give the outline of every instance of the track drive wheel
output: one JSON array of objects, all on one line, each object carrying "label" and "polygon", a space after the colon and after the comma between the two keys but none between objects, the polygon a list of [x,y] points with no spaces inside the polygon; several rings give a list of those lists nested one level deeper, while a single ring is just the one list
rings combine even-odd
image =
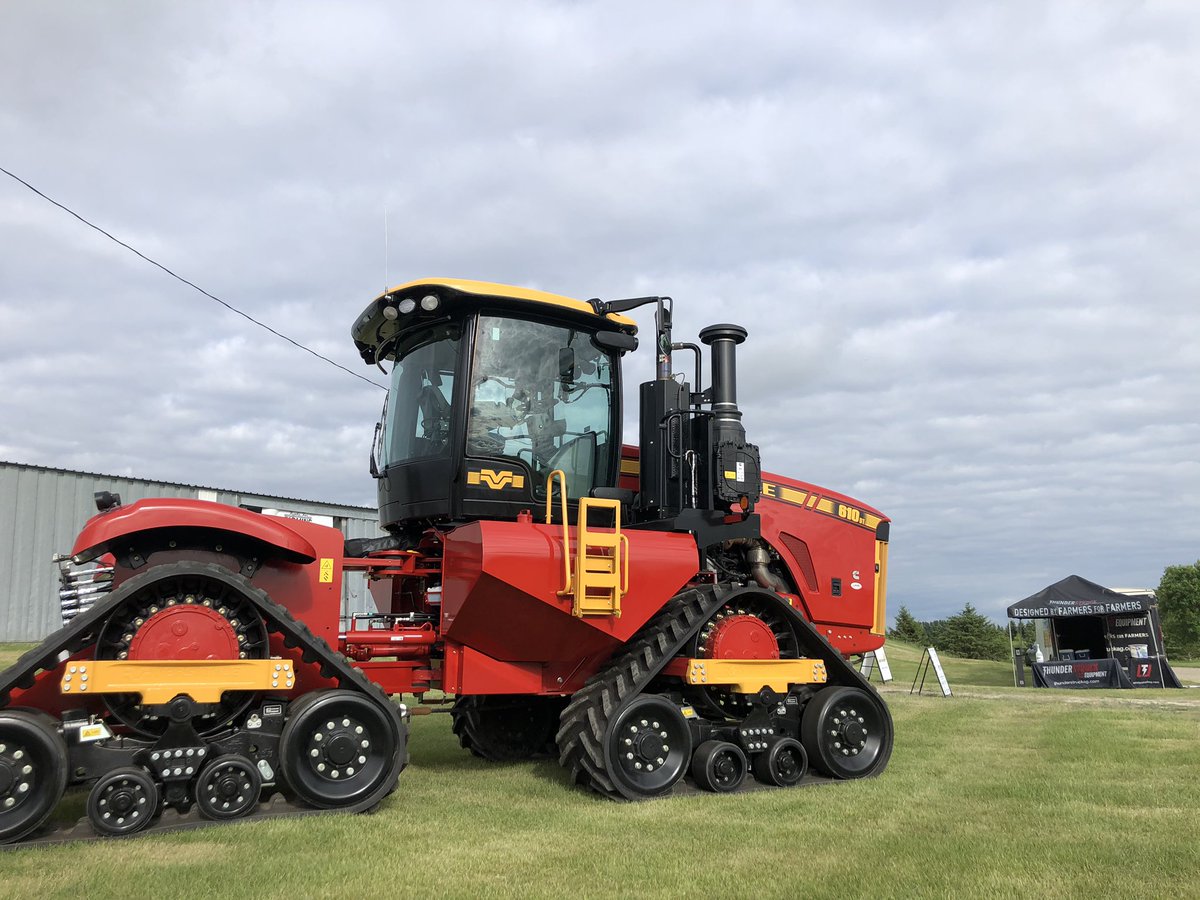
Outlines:
[{"label": "track drive wheel", "polygon": [[201,815],[209,819],[220,820],[236,819],[249,814],[257,807],[262,785],[261,776],[257,768],[250,760],[235,754],[227,754],[210,761],[199,774],[196,789],[196,802]]},{"label": "track drive wheel", "polygon": [[790,737],[778,736],[769,743],[768,748],[756,756],[753,765],[753,771],[756,779],[761,782],[779,787],[791,787],[800,783],[808,769],[808,756],[801,743]]},{"label": "track drive wheel", "polygon": [[661,696],[646,694],[636,697],[610,725],[605,736],[605,753],[608,772],[616,788],[628,799],[647,799],[667,793],[683,775],[691,758],[691,737],[687,722],[676,704]]},{"label": "track drive wheel", "polygon": [[709,740],[701,744],[694,754],[691,765],[692,776],[698,786],[703,789],[715,792],[731,792],[736,790],[745,779],[748,769],[748,764],[744,753],[737,745],[727,741]]},{"label": "track drive wheel", "polygon": [[134,834],[146,828],[154,819],[160,808],[160,796],[158,787],[148,773],[143,769],[131,766],[114,769],[100,778],[93,787],[87,802],[87,816],[94,830],[99,834],[109,836],[125,836]]},{"label": "track drive wheel", "polygon": [[512,762],[554,752],[554,737],[565,701],[556,698],[516,695],[470,695],[458,698],[451,712],[454,733],[458,736],[462,747],[477,756],[495,762]]},{"label": "track drive wheel", "polygon": [[801,720],[801,740],[814,768],[832,777],[846,779],[867,777],[876,774],[886,766],[892,751],[894,735],[891,717],[881,700],[861,689],[847,686],[831,686],[818,691],[804,708]]},{"label": "track drive wheel", "polygon": [[0,710],[0,843],[16,841],[38,828],[58,803],[66,789],[68,759],[65,742],[47,715],[25,710]]},{"label": "track drive wheel", "polygon": [[[744,591],[720,608],[697,632],[691,640],[688,653],[697,658],[720,659],[794,659],[802,655],[798,634],[783,606],[784,601],[776,595],[763,591]],[[753,696],[736,692],[726,687],[691,686],[684,694],[705,716],[716,721],[743,719],[753,710]]]},{"label": "track drive wheel", "polygon": [[[269,654],[268,632],[252,600],[266,600],[266,595],[242,576],[211,563],[178,562],[153,565],[116,588],[112,597],[121,596],[96,638],[96,659],[104,660],[262,659]],[[168,726],[168,717],[152,715],[142,704],[137,694],[104,694],[104,703],[121,723],[139,734],[152,737],[161,735]],[[193,718],[192,725],[200,735],[213,734],[247,711],[259,695],[253,691],[229,691],[220,701]]]},{"label": "track drive wheel", "polygon": [[401,738],[394,719],[363,694],[345,690],[325,690],[306,695],[291,705],[281,736],[280,751],[284,777],[294,792],[313,807],[332,809],[350,806],[364,800],[399,774],[397,759]]}]

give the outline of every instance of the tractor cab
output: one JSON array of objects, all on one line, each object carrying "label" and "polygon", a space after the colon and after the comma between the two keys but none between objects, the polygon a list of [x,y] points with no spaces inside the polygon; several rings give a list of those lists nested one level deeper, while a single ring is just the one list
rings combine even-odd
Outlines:
[{"label": "tractor cab", "polygon": [[509,519],[546,502],[550,473],[562,471],[571,503],[617,481],[621,451],[621,390],[619,356],[637,346],[635,322],[617,313],[599,314],[591,304],[534,290],[465,280],[424,280],[395,287],[374,300],[355,323],[351,333],[364,360],[390,372],[390,386],[373,449],[372,470],[379,482],[380,525],[393,531],[432,520]]}]

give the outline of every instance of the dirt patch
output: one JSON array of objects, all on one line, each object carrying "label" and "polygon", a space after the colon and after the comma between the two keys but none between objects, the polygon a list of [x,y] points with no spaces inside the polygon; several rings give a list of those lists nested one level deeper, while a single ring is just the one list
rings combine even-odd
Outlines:
[{"label": "dirt patch", "polygon": [[1200,683],[1200,668],[1186,667],[1177,667],[1173,665],[1171,667],[1181,681]]}]

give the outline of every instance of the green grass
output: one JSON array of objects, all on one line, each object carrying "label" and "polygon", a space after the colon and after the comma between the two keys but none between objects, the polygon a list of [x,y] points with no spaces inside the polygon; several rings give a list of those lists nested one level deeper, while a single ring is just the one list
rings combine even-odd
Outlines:
[{"label": "green grass", "polygon": [[[1012,663],[1005,661],[1000,661],[964,659],[938,654],[952,692],[958,686],[991,687],[1014,687]],[[894,685],[909,689],[918,673],[920,661],[924,648],[890,639],[884,647],[894,680]],[[925,691],[939,691],[936,676],[931,667],[925,679]],[[876,672],[872,680],[877,683],[879,677]]]},{"label": "green grass", "polygon": [[143,839],[10,851],[1,856],[0,896],[243,896],[280,897],[430,894],[456,896],[746,896],[879,897],[1037,895],[1052,885],[1054,897],[1110,896],[1125,885],[1142,897],[1194,896],[1200,851],[1194,839],[1200,796],[1194,754],[1200,734],[1200,699],[1129,704],[1104,698],[1029,704],[1025,692],[1000,700],[889,695],[898,730],[893,762],[879,779],[791,791],[760,791],[725,797],[701,795],[633,805],[600,801],[569,787],[553,761],[501,766],[482,763],[457,748],[445,716],[418,717],[413,724],[413,761],[396,792],[374,816],[333,816],[229,826]]},{"label": "green grass", "polygon": [[18,659],[20,655],[36,646],[34,643],[8,643],[4,644],[0,644],[0,671],[14,663]]},{"label": "green grass", "polygon": [[445,715],[417,717],[412,725],[412,761],[397,790],[372,816],[328,816],[227,826],[140,839],[0,852],[0,897],[230,896],[283,898],[376,895],[742,897],[1195,896],[1200,847],[1193,836],[1200,821],[1200,787],[1195,754],[1200,742],[1200,691],[1035,691],[994,683],[1006,665],[944,661],[956,697],[908,695],[918,651],[888,645],[897,681],[884,691],[897,725],[896,747],[890,767],[878,779],[805,789],[745,792],[734,796],[693,795],[634,805],[601,801],[569,786],[554,761],[495,766],[459,750]]}]

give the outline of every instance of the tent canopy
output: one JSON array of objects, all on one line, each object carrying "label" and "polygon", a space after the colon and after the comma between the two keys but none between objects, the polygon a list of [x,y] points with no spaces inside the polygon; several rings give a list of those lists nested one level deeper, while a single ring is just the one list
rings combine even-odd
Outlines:
[{"label": "tent canopy", "polygon": [[1108,615],[1124,613],[1137,613],[1150,609],[1154,602],[1153,596],[1129,596],[1091,582],[1076,575],[1072,575],[1008,607],[1008,617],[1019,619],[1048,618],[1088,615]]}]

